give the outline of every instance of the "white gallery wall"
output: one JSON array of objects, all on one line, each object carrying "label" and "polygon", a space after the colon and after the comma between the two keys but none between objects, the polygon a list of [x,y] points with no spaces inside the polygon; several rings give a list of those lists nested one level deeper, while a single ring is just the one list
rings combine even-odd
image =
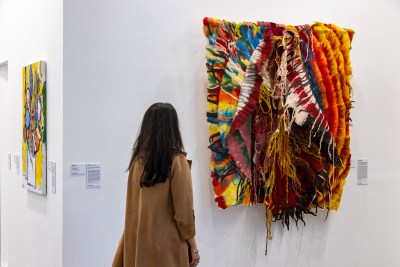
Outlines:
[{"label": "white gallery wall", "polygon": [[[57,0],[0,0],[0,64],[8,60],[8,66],[0,66],[0,139],[1,234],[1,266],[8,267],[49,267],[62,266],[62,181],[62,149],[63,123],[62,58],[62,0]],[[48,72],[47,113],[48,159],[57,162],[57,176],[59,183],[58,192],[54,195],[50,189],[46,197],[28,191],[22,188],[22,173],[17,174],[13,158],[15,154],[21,156],[22,148],[22,67],[40,60],[47,61]],[[11,169],[8,169],[7,153],[12,155]]]},{"label": "white gallery wall", "polygon": [[[131,148],[144,112],[151,103],[162,101],[173,103],[179,113],[181,128],[188,157],[192,159],[198,244],[201,255],[201,266],[288,266],[371,266],[400,266],[400,216],[395,205],[400,202],[400,196],[397,192],[400,187],[399,145],[400,123],[398,105],[400,94],[398,77],[400,54],[396,52],[400,44],[397,26],[400,22],[400,3],[395,0],[354,1],[236,0],[225,1],[149,0],[144,1],[70,0],[64,2],[64,167],[63,266],[110,266],[123,226],[127,175],[125,171],[130,158]],[[210,175],[207,125],[206,120],[206,89],[207,79],[204,55],[206,40],[202,32],[202,18],[208,16],[235,21],[271,21],[288,24],[302,24],[319,21],[355,29],[352,52],[354,96],[352,147],[353,158],[369,158],[369,186],[356,186],[356,173],[354,168],[348,178],[339,212],[330,212],[326,221],[326,212],[320,211],[317,217],[306,216],[307,226],[285,230],[277,222],[272,231],[274,239],[269,243],[268,256],[264,256],[265,242],[265,218],[262,206],[248,208],[238,207],[220,211],[214,203]],[[102,186],[98,189],[86,190],[84,176],[71,176],[69,172],[70,164],[75,163],[100,162],[102,169]]]},{"label": "white gallery wall", "polygon": [[[6,136],[5,128],[1,126],[0,131],[0,163],[0,208],[1,214],[8,214],[8,199],[7,190],[8,186],[7,183],[7,179],[3,179],[3,177],[7,177],[7,164],[3,164],[7,161],[6,157],[8,157],[4,151],[6,146],[5,136]],[[1,264],[5,265],[8,261],[8,231],[6,231],[8,228],[8,221],[6,217],[1,215],[0,220],[0,254]],[[0,99],[4,99],[5,93],[8,87],[8,66],[7,62],[2,62],[0,65]],[[2,125],[6,118],[6,114],[5,105],[0,105],[0,122]]]},{"label": "white gallery wall", "polygon": [[[192,169],[197,227],[197,240],[201,255],[201,266],[255,266],[294,267],[339,266],[394,267],[400,265],[400,216],[395,205],[400,202],[400,181],[399,152],[400,121],[397,101],[400,97],[398,81],[400,37],[397,33],[400,22],[400,2],[396,0],[343,1],[247,0],[196,1],[178,0],[113,0],[0,0],[0,63],[8,61],[7,65],[0,66],[0,143],[1,265],[7,267],[106,267],[110,265],[123,228],[128,164],[133,143],[144,112],[150,104],[159,101],[172,103],[178,111],[186,150],[193,161]],[[202,32],[202,20],[205,15],[233,21],[271,21],[288,24],[302,24],[317,21],[332,23],[355,30],[351,54],[353,70],[354,108],[352,112],[352,148],[353,158],[369,158],[369,186],[356,186],[356,170],[352,169],[345,186],[340,211],[330,213],[325,221],[326,212],[320,211],[317,216],[306,216],[307,227],[300,225],[287,232],[278,222],[272,227],[273,240],[269,242],[268,256],[264,256],[265,244],[265,219],[263,207],[233,207],[226,210],[219,210],[214,203],[210,175],[206,105],[207,76],[204,57],[206,40]],[[9,171],[6,154],[21,155],[21,93],[22,83],[21,67],[39,60],[47,60],[48,80],[48,159],[57,162],[57,191],[43,197],[21,188],[21,175],[16,173],[15,164]],[[101,188],[86,189],[85,176],[70,176],[71,163],[101,163]]]}]

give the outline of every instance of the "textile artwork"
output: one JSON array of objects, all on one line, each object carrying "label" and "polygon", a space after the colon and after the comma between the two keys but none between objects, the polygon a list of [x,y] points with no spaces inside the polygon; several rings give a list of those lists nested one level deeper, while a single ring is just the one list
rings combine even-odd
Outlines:
[{"label": "textile artwork", "polygon": [[40,194],[46,194],[46,163],[47,159],[46,154],[47,149],[46,132],[46,62],[40,61],[22,68],[22,74],[23,79],[22,84],[22,93],[23,97],[22,102],[22,124],[23,128],[22,159],[23,187]]},{"label": "textile artwork", "polygon": [[238,205],[249,206],[256,203],[264,203],[266,210],[268,239],[271,239],[271,223],[280,219],[289,229],[290,217],[297,223],[302,220],[305,213],[315,214],[318,208],[333,210],[338,210],[345,180],[350,168],[350,134],[349,130],[351,101],[351,68],[349,55],[354,31],[331,24],[317,23],[299,26],[281,25],[269,22],[245,23],[236,23],[205,17],[203,31],[208,40],[207,50],[208,96],[207,116],[210,135],[211,165],[211,174],[217,205],[222,208]]}]

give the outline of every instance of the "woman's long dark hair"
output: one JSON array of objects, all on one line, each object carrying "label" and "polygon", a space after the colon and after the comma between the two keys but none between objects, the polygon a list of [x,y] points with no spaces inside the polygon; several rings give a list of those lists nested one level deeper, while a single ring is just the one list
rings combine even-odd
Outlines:
[{"label": "woman's long dark hair", "polygon": [[148,108],[144,115],[139,135],[136,140],[133,147],[133,152],[128,169],[130,169],[135,159],[140,158],[143,160],[144,168],[142,175],[140,184],[142,188],[144,186],[149,187],[157,183],[165,182],[168,177],[174,154],[183,153],[184,149],[179,128],[179,123],[176,111],[172,105],[168,103],[155,103]]}]

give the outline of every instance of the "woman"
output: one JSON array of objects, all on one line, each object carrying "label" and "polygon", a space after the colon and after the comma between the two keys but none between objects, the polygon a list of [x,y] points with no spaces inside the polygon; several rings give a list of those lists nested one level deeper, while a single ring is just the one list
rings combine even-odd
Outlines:
[{"label": "woman", "polygon": [[192,186],[190,168],[183,147],[179,126],[177,114],[173,106],[167,103],[156,103],[149,107],[144,116],[139,135],[134,145],[129,167],[129,171],[124,232],[120,241],[113,263],[112,267],[195,267],[199,262],[200,258],[195,239],[195,229]]}]

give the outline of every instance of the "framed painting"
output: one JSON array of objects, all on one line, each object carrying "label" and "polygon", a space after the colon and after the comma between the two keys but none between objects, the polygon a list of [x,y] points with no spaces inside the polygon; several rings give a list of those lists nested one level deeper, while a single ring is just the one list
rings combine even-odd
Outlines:
[{"label": "framed painting", "polygon": [[23,132],[22,151],[22,163],[23,187],[38,194],[46,194],[47,166],[46,164],[47,160],[46,119],[46,62],[40,61],[22,68],[22,127]]}]

